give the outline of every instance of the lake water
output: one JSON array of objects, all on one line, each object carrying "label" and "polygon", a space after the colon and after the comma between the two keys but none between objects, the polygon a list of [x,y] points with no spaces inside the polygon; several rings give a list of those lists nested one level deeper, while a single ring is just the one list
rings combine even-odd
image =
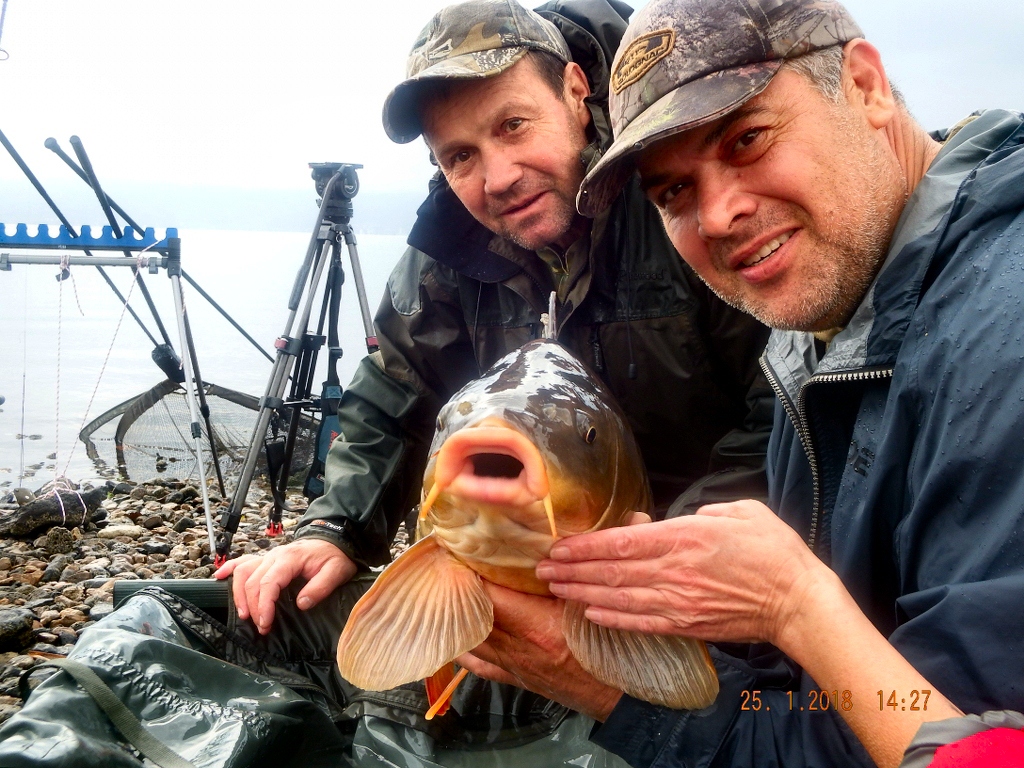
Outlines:
[{"label": "lake water", "polygon": [[[165,376],[150,358],[153,345],[127,313],[114,337],[123,306],[93,267],[72,266],[74,281],[56,282],[56,266],[14,265],[12,271],[0,273],[0,394],[7,400],[0,408],[0,491],[21,485],[34,489],[61,473],[76,481],[95,479],[99,474],[77,437],[83,425],[110,408],[158,384]],[[244,328],[273,355],[273,342],[284,330],[289,296],[309,240],[309,233],[180,230],[183,268]],[[203,380],[260,397],[265,392],[272,365],[183,280],[186,301]],[[391,270],[405,249],[404,236],[359,235],[358,249],[372,315],[376,311]],[[340,332],[344,356],[339,367],[342,384],[347,384],[365,351],[364,335],[347,253],[342,251],[347,280],[342,293]],[[163,270],[157,275],[145,274],[145,280],[176,351],[181,353],[169,279]],[[159,341],[159,333],[137,287],[130,303]],[[106,269],[124,295],[131,284],[128,268]],[[320,302],[317,298],[310,326],[315,328]],[[321,369],[313,386],[317,394],[324,375]]]}]

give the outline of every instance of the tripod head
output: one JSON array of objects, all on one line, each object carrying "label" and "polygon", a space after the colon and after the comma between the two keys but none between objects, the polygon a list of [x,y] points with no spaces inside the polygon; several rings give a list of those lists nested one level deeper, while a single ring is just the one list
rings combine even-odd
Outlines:
[{"label": "tripod head", "polygon": [[331,178],[338,172],[342,175],[332,188],[324,210],[324,219],[334,224],[347,224],[353,216],[352,200],[360,190],[357,170],[364,167],[360,164],[324,162],[324,163],[309,163],[317,194],[321,197],[317,205],[323,205],[323,197]]}]

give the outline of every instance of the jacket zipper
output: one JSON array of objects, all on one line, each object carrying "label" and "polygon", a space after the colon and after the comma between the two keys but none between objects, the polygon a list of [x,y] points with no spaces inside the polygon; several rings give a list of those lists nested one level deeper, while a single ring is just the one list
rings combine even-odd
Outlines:
[{"label": "jacket zipper", "polygon": [[820,477],[819,465],[806,417],[806,391],[811,384],[818,384],[876,380],[893,377],[894,368],[886,368],[866,370],[856,372],[820,374],[812,375],[800,388],[795,406],[764,356],[759,361],[767,379],[795,428],[800,439],[811,468],[813,491],[813,507],[807,546],[815,552],[819,522],[821,514]]}]

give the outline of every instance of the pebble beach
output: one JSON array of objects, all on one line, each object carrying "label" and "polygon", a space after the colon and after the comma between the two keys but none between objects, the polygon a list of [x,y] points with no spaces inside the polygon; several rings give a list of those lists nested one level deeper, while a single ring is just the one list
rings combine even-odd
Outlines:
[{"label": "pebble beach", "polygon": [[[81,517],[69,514],[63,525],[52,525],[29,536],[0,535],[0,723],[20,709],[19,678],[23,672],[55,656],[66,656],[84,630],[113,611],[113,588],[115,580],[166,579],[210,579],[214,570],[200,492],[194,485],[163,478],[137,484],[121,482],[106,489],[107,493],[83,525]],[[264,532],[273,497],[254,483],[233,541],[232,556],[264,552],[293,540],[295,527],[308,502],[300,493],[287,498],[294,511],[283,513],[284,535],[269,538]],[[19,514],[19,506],[10,496],[0,506],[0,530]],[[214,495],[210,499],[215,523],[228,502]],[[395,544],[395,552],[405,547],[404,529]]]}]

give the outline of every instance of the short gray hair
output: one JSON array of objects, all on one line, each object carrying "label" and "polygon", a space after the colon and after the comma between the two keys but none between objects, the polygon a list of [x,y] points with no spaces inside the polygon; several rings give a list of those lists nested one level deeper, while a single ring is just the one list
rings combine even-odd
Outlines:
[{"label": "short gray hair", "polygon": [[[808,79],[827,101],[838,104],[843,98],[842,76],[843,72],[844,46],[840,44],[821,49],[786,61],[785,65]],[[896,103],[901,106],[905,106],[904,96],[890,80],[890,86]]]},{"label": "short gray hair", "polygon": [[785,66],[806,77],[827,101],[837,103],[843,99],[842,77],[844,56],[842,45],[836,45],[817,50],[790,60],[786,61]]}]

